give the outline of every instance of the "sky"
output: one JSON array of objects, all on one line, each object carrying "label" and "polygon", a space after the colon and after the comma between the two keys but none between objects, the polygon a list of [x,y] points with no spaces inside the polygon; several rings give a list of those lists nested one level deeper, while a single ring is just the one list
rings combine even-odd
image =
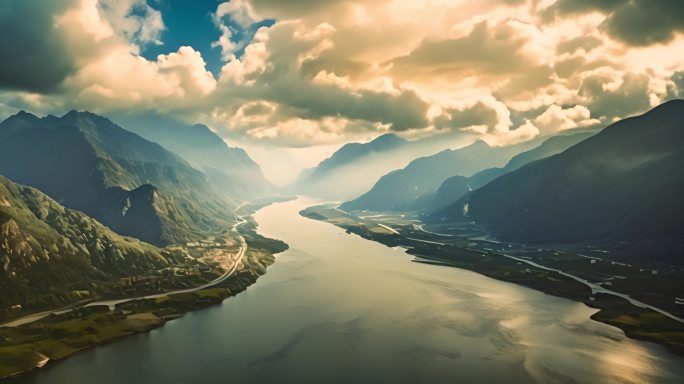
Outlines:
[{"label": "sky", "polygon": [[132,115],[152,111],[190,123],[205,123],[229,141],[247,147],[259,160],[289,159],[300,168],[318,159],[343,143],[369,139],[391,131],[410,139],[438,134],[471,135],[494,145],[507,145],[576,128],[594,127],[645,111],[665,100],[684,97],[684,1],[678,0],[287,0],[2,0],[0,10],[0,119],[24,109],[38,114],[61,114],[72,109],[87,110],[109,116]]}]

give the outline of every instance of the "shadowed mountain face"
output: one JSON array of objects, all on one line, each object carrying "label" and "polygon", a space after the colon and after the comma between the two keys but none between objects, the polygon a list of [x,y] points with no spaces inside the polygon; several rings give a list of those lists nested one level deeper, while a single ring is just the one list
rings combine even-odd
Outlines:
[{"label": "shadowed mountain face", "polygon": [[166,119],[151,116],[125,124],[127,128],[148,140],[156,143],[178,155],[188,162],[195,168],[205,173],[214,187],[227,197],[239,199],[251,199],[274,193],[275,187],[264,176],[258,164],[253,161],[243,149],[235,147],[230,147],[216,134],[204,125],[186,125],[170,119]]},{"label": "shadowed mountain face", "polygon": [[83,211],[121,234],[133,236],[158,245],[181,242],[196,238],[208,230],[231,222],[231,203],[213,190],[203,174],[167,150],[117,126],[107,119],[90,113],[73,111],[60,118],[49,116],[41,119],[26,113],[20,113],[0,123],[0,173],[17,182],[38,188],[67,207]]},{"label": "shadowed mountain face", "polygon": [[92,281],[111,281],[117,278],[171,265],[175,261],[171,254],[134,239],[121,237],[95,220],[78,211],[67,209],[34,188],[17,185],[0,175],[0,280],[0,314],[14,304],[21,303],[29,308],[60,305],[78,300],[71,291],[90,290]]},{"label": "shadowed mountain face", "polygon": [[454,203],[471,191],[480,188],[496,178],[519,168],[528,163],[557,154],[595,134],[596,132],[592,131],[552,137],[545,141],[537,147],[528,151],[519,154],[513,157],[504,167],[498,168],[490,168],[479,172],[470,177],[459,176],[455,176],[445,180],[439,188],[429,205],[425,207],[428,212],[436,212]]},{"label": "shadowed mountain face", "polygon": [[[532,163],[498,178],[441,212],[438,217],[448,220],[471,220],[484,225],[501,238],[524,242],[568,242],[610,240],[635,240],[660,239],[663,243],[681,238],[684,233],[684,139],[684,100],[674,100],[666,103],[643,115],[622,120],[560,154]],[[467,218],[462,217],[467,206]]]},{"label": "shadowed mountain face", "polygon": [[344,203],[341,208],[347,210],[393,211],[400,212],[419,210],[430,204],[436,191],[447,178],[457,175],[463,175],[467,176],[483,169],[502,165],[514,155],[534,145],[533,143],[527,143],[506,147],[491,147],[482,141],[478,141],[468,146],[455,150],[445,150],[434,155],[416,159],[403,169],[394,171],[382,177],[368,192],[354,200]]}]

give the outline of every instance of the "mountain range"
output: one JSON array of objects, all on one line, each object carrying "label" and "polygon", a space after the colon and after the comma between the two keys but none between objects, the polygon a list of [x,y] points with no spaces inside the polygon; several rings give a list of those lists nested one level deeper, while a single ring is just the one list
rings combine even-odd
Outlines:
[{"label": "mountain range", "polygon": [[232,199],[249,200],[274,193],[276,187],[265,178],[259,165],[251,159],[247,153],[241,148],[228,146],[224,140],[206,126],[201,124],[189,125],[167,118],[163,118],[155,115],[146,115],[135,119],[127,119],[126,128],[146,139],[157,144],[178,155],[192,166],[206,175],[211,183],[223,195]]},{"label": "mountain range", "polygon": [[434,195],[440,186],[447,178],[459,175],[467,176],[484,169],[503,165],[514,155],[535,145],[536,141],[531,141],[520,144],[504,147],[492,147],[483,141],[479,140],[467,146],[456,150],[448,149],[433,155],[419,158],[410,162],[406,167],[391,172],[381,177],[369,191],[355,199],[344,203],[340,208],[346,210],[359,210],[403,212],[419,210],[427,205],[434,199]]},{"label": "mountain range", "polygon": [[211,186],[206,176],[178,156],[160,146],[124,129],[105,118],[91,113],[72,111],[61,117],[49,116],[40,118],[22,111],[0,123],[0,173],[16,182],[37,188],[68,208],[80,210],[123,235],[133,236],[156,245],[178,243],[197,238],[210,230],[229,225],[236,220],[231,212],[235,204]]},{"label": "mountain range", "polygon": [[179,256],[134,239],[122,237],[95,220],[78,211],[65,208],[55,201],[36,189],[16,184],[0,175],[0,283],[0,319],[4,310],[18,304],[29,310],[62,305],[82,299],[93,287],[93,282],[111,282],[118,278],[168,266],[178,261]]},{"label": "mountain range", "polygon": [[428,212],[434,212],[442,209],[457,201],[471,191],[480,188],[498,177],[515,170],[528,163],[554,155],[563,151],[570,147],[595,134],[595,131],[583,131],[583,132],[564,135],[554,136],[546,140],[537,147],[514,156],[505,166],[501,167],[486,169],[475,174],[470,177],[460,176],[454,176],[445,180],[438,189],[429,205],[426,208]]},{"label": "mountain range", "polygon": [[[468,220],[481,225],[500,238],[513,241],[531,243],[602,241],[627,242],[655,241],[666,247],[670,244],[681,245],[684,231],[684,134],[684,100],[674,100],[665,103],[642,115],[622,120],[561,153],[529,164],[499,177],[461,199],[433,216],[438,221]],[[670,258],[678,252],[668,252]]]},{"label": "mountain range", "polygon": [[[97,281],[104,282],[171,265],[184,256],[155,247],[198,239],[235,223],[235,200],[272,193],[274,187],[264,178],[259,167],[240,148],[231,148],[205,126],[174,125],[167,131],[137,127],[148,140],[96,114],[72,111],[61,117],[51,116],[40,118],[22,111],[0,123],[0,175],[0,217],[0,274],[5,282],[0,293],[0,309],[20,303],[34,309],[74,302]],[[665,103],[645,114],[616,122],[598,133],[587,131],[505,147],[492,147],[481,141],[418,158],[380,178],[363,196],[342,205],[341,209],[403,212],[428,210],[425,220],[437,223],[473,222],[499,239],[529,244],[610,242],[628,248],[633,244],[648,244],[648,258],[675,263],[684,248],[684,167],[684,99]],[[297,186],[313,194],[328,189],[344,189],[345,193],[371,182],[380,168],[365,164],[380,163],[384,156],[391,158],[384,167],[393,167],[421,145],[388,133],[368,143],[349,143],[302,177]],[[347,188],[347,181],[362,179],[354,188]]]},{"label": "mountain range", "polygon": [[289,188],[289,192],[338,200],[349,200],[357,197],[366,192],[384,175],[392,171],[406,167],[409,163],[419,157],[431,155],[448,148],[457,148],[463,145],[468,138],[462,135],[456,135],[448,133],[436,135],[414,140],[406,140],[393,133],[386,133],[366,143],[347,143],[315,167],[302,171],[296,181]]},{"label": "mountain range", "polygon": [[346,194],[352,194],[361,187],[356,187],[362,179],[370,179],[374,177],[371,170],[362,176],[355,166],[362,162],[370,166],[374,156],[385,156],[389,153],[407,145],[407,141],[394,134],[385,134],[367,143],[347,143],[313,168],[305,169],[291,187],[295,191],[315,196],[337,196],[341,193]]}]

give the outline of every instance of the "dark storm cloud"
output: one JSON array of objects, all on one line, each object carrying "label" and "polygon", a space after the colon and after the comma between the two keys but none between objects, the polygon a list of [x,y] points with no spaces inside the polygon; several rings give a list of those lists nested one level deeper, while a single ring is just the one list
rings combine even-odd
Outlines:
[{"label": "dark storm cloud", "polygon": [[72,2],[65,0],[1,0],[0,8],[0,88],[44,92],[52,90],[57,86],[70,74],[75,70],[75,64],[69,53],[67,45],[61,34],[55,32],[55,16],[65,11]]},{"label": "dark storm cloud", "polygon": [[601,1],[583,0],[560,0],[545,11],[545,19],[552,19],[558,16],[596,11],[602,12],[608,15],[601,27],[612,37],[634,46],[644,46],[659,43],[666,43],[672,40],[676,34],[684,32],[684,1],[680,0],[605,0]]}]

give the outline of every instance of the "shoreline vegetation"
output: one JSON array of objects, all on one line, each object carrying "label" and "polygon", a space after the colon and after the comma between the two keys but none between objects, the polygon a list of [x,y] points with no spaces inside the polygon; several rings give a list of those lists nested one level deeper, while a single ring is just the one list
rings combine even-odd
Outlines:
[{"label": "shoreline vegetation", "polygon": [[[284,242],[258,235],[256,222],[250,216],[234,228],[236,233],[234,237],[244,239],[246,249],[243,256],[233,262],[238,264],[227,278],[214,280],[216,284],[206,284],[208,280],[189,275],[172,276],[178,280],[174,286],[176,289],[153,292],[146,286],[136,292],[134,284],[128,291],[129,296],[113,295],[97,298],[105,301],[100,305],[87,305],[94,300],[75,304],[40,317],[40,314],[25,315],[32,320],[12,326],[13,320],[0,325],[0,379],[6,379],[48,366],[52,362],[62,360],[80,351],[106,344],[131,335],[143,333],[161,327],[167,322],[181,317],[188,312],[219,304],[224,300],[245,290],[267,272],[267,267],[275,262],[275,255],[289,248]],[[247,215],[272,202],[263,202],[243,208]],[[143,297],[151,293],[159,293],[150,298],[132,299],[109,305],[106,300],[118,301],[125,297]],[[187,245],[206,258],[211,249],[199,253],[200,243]],[[216,243],[217,248],[226,246],[226,242]],[[211,260],[216,265],[222,264],[219,260]],[[178,287],[191,289],[178,291]],[[223,269],[228,273],[228,268],[223,264]],[[198,290],[192,287],[205,287]],[[223,237],[230,239],[224,232]]]},{"label": "shoreline vegetation", "polygon": [[[362,217],[339,210],[334,205],[326,204],[303,209],[300,213],[304,217],[329,223],[369,240],[375,241],[391,247],[402,247],[418,262],[456,267],[472,271],[491,278],[520,285],[556,296],[582,302],[598,311],[592,315],[591,319],[619,328],[630,338],[657,343],[664,346],[677,355],[684,356],[684,325],[681,321],[683,306],[676,304],[677,293],[667,291],[671,286],[678,287],[682,270],[663,271],[659,276],[652,271],[591,256],[535,248],[531,250],[522,246],[474,239],[464,231],[462,235],[448,235],[431,232],[403,216],[377,215]],[[618,294],[623,294],[655,306],[671,316],[652,309],[635,305]],[[574,277],[578,275],[587,280],[586,284],[560,271],[571,270]],[[628,283],[639,284],[635,291]],[[559,271],[551,270],[545,267],[553,267]]]},{"label": "shoreline vegetation", "polygon": [[[559,272],[521,262],[528,261],[560,270],[570,266],[573,273],[592,282],[613,274],[622,274],[614,286],[620,287],[620,281],[632,278],[626,264],[595,262],[599,257],[537,249],[531,250],[516,245],[480,240],[465,231],[453,236],[431,232],[405,217],[381,215],[358,216],[339,210],[332,203],[306,208],[300,212],[301,216],[335,225],[350,233],[393,247],[402,247],[419,262],[456,267],[472,271],[494,279],[513,283],[556,296],[582,302],[598,310],[591,319],[619,328],[629,337],[661,344],[677,355],[684,356],[684,324],[652,309],[636,306],[624,298],[607,293],[595,292],[590,286]],[[289,249],[283,241],[263,237],[256,232],[257,224],[250,215],[273,200],[243,206],[244,221],[235,226],[232,236],[222,233],[227,241],[214,244],[237,253],[236,238],[242,238],[246,249],[234,272],[225,279],[215,279],[211,285],[196,276],[179,276],[172,289],[147,297],[110,304],[107,300],[116,301],[128,297],[141,297],[153,293],[147,285],[135,292],[135,284],[130,287],[129,296],[113,295],[99,297],[95,305],[87,306],[95,300],[77,303],[45,315],[25,314],[31,321],[10,326],[13,320],[0,325],[0,380],[14,377],[51,365],[76,353],[132,335],[144,333],[162,326],[167,322],[181,317],[188,312],[216,305],[245,290],[267,271],[267,267],[275,262],[275,255]],[[662,293],[647,292],[648,301],[628,290],[629,295],[659,306],[681,318],[683,309],[676,305],[665,307]],[[205,259],[212,249],[204,249],[198,244],[187,245],[185,251]],[[639,270],[644,287],[650,286],[644,277],[655,278],[650,271]],[[575,264],[579,261],[592,266],[592,271],[583,270]],[[228,269],[218,256],[211,261]],[[219,277],[213,270],[209,275]],[[191,288],[179,291],[179,287]],[[677,274],[673,279],[680,281]],[[667,280],[668,276],[658,276]]]}]

